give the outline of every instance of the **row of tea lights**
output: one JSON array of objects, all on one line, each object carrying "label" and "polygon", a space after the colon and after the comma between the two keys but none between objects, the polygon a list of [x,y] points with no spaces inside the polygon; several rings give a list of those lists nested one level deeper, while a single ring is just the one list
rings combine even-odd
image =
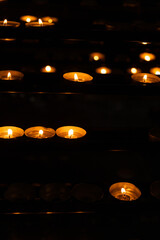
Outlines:
[{"label": "row of tea lights", "polygon": [[[25,22],[25,25],[28,27],[49,27],[55,25],[56,22],[58,22],[58,18],[46,16],[46,17],[39,18],[39,20],[36,16],[26,15],[20,18],[21,21]],[[20,26],[20,22],[13,21],[9,21],[6,19],[2,20],[4,21],[0,21],[0,27],[9,27],[16,28]]]},{"label": "row of tea lights", "polygon": [[59,128],[55,131],[54,129],[50,128],[46,128],[42,126],[39,126],[31,127],[25,130],[25,131],[21,128],[13,126],[2,126],[4,127],[0,127],[0,138],[5,139],[11,139],[19,137],[21,137],[25,134],[26,136],[31,138],[42,139],[51,138],[55,136],[55,134],[60,137],[62,138],[71,139],[77,139],[82,137],[86,135],[86,131],[82,128],[75,126],[64,126]]}]

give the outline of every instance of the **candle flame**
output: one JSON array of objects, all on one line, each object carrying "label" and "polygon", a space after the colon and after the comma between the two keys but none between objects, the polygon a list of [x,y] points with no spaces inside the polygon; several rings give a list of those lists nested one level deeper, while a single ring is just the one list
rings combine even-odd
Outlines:
[{"label": "candle flame", "polygon": [[136,74],[137,73],[137,69],[135,68],[131,68],[131,72],[132,74]]},{"label": "candle flame", "polygon": [[6,18],[3,22],[3,25],[7,25],[7,20]]},{"label": "candle flame", "polygon": [[147,80],[147,75],[146,73],[143,77],[144,82],[148,81]]},{"label": "candle flame", "polygon": [[8,133],[9,139],[11,137],[13,133],[12,129],[8,129]]},{"label": "candle flame", "polygon": [[27,17],[26,22],[30,23],[28,22],[31,22],[31,20],[32,19],[28,18]]},{"label": "candle flame", "polygon": [[160,71],[156,71],[155,74],[156,75],[160,75]]},{"label": "candle flame", "polygon": [[45,68],[46,72],[51,72],[51,66],[47,65]]},{"label": "candle flame", "polygon": [[96,55],[92,58],[96,61],[100,60],[99,59],[99,56]]},{"label": "candle flame", "polygon": [[10,81],[11,78],[11,72],[8,72],[7,77]]},{"label": "candle flame", "polygon": [[39,25],[43,25],[43,23],[42,19],[38,19]]},{"label": "candle flame", "polygon": [[101,69],[101,74],[106,74],[107,72],[108,71],[104,68]]},{"label": "candle flame", "polygon": [[70,129],[68,132],[68,136],[71,138],[72,137],[74,133],[73,129]]},{"label": "candle flame", "polygon": [[74,80],[77,81],[78,81],[78,76],[75,72],[74,76]]},{"label": "candle flame", "polygon": [[147,55],[143,58],[147,61],[151,61],[149,60],[151,59],[149,55]]},{"label": "candle flame", "polygon": [[142,42],[143,45],[147,45],[149,43],[147,42]]},{"label": "candle flame", "polygon": [[122,194],[126,194],[126,192],[125,188],[121,188],[121,192]]},{"label": "candle flame", "polygon": [[42,137],[43,133],[43,130],[39,130],[39,137]]},{"label": "candle flame", "polygon": [[48,23],[52,23],[54,21],[51,19],[52,18],[48,19]]}]

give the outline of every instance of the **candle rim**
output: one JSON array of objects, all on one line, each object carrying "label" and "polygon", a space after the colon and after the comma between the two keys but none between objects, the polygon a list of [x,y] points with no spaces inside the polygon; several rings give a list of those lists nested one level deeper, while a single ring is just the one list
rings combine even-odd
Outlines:
[{"label": "candle rim", "polygon": [[19,135],[15,137],[20,137],[24,135],[24,130],[22,128],[14,126],[1,126],[0,129],[0,137],[1,135],[1,134],[4,130],[4,132],[8,132],[8,129],[11,129],[13,133],[12,132],[12,136],[14,136],[14,132],[17,132],[18,130]]},{"label": "candle rim", "polygon": [[15,79],[5,79],[6,80],[21,80],[24,76],[24,74],[22,72],[14,70],[1,70],[0,73],[0,80],[4,80],[5,77],[7,77],[8,73],[10,72],[11,73],[11,77],[15,77]]},{"label": "candle rim", "polygon": [[[11,21],[7,19],[7,24],[3,26],[8,27],[19,27],[20,26],[20,22],[15,21]],[[4,24],[4,20],[2,21],[0,21],[0,24]],[[13,26],[9,26],[9,24],[13,24]]]},{"label": "candle rim", "polygon": [[[146,83],[143,81],[143,78],[146,74],[147,76],[147,81],[150,77],[151,78],[155,80],[152,82],[146,82],[147,83],[154,84],[155,83],[159,83],[160,81],[160,79],[157,75],[149,73],[139,73],[135,74],[132,74],[131,77],[134,81],[144,83]],[[141,80],[142,78],[142,81],[139,80]]]},{"label": "candle rim", "polygon": [[[35,127],[30,127],[25,130],[24,133],[27,137],[36,138],[38,137],[35,137],[29,135],[34,132],[40,133],[39,132],[41,129],[43,132],[43,136],[45,136],[45,132],[47,132],[51,133],[51,136],[47,138],[49,138],[54,137],[55,133],[55,130],[53,128],[49,128],[42,126],[33,126]],[[46,137],[41,137],[44,138]]]},{"label": "candle rim", "polygon": [[[75,126],[71,126],[72,125],[68,126],[63,126],[56,129],[56,135],[60,137],[64,138],[64,136],[60,136],[64,133],[68,134],[68,131],[72,129],[73,131],[73,135],[75,131],[76,134],[77,133],[79,133],[80,131],[81,136],[77,138],[79,138],[84,137],[87,133],[88,132],[84,129],[80,127]],[[70,138],[73,139],[75,138]]]},{"label": "candle rim", "polygon": [[[64,79],[75,82],[83,82],[92,81],[93,79],[93,78],[90,74],[82,72],[66,72],[68,73],[64,73],[63,76]],[[74,81],[74,76],[75,74],[80,75],[84,75],[87,79],[88,80],[84,79],[84,81]]]}]

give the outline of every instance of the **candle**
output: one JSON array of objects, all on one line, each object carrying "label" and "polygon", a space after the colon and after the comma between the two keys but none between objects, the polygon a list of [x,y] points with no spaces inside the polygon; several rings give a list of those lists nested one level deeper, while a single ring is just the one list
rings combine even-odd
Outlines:
[{"label": "candle", "polygon": [[74,126],[63,126],[65,127],[61,127],[56,130],[57,137],[58,136],[64,138],[71,139],[75,139],[80,138],[86,135],[86,131],[82,128]]},{"label": "candle", "polygon": [[24,74],[18,71],[8,70],[3,70],[5,71],[0,71],[0,79],[3,80],[22,80],[24,76]]},{"label": "candle", "polygon": [[110,74],[112,72],[111,69],[110,69],[106,67],[100,67],[96,69],[96,73],[101,74]]},{"label": "candle", "polygon": [[109,191],[112,196],[117,199],[124,201],[131,201],[136,200],[141,196],[141,192],[134,184],[126,182],[117,182],[119,183],[114,183],[114,184],[110,186]]},{"label": "candle", "polygon": [[36,16],[28,15],[23,15],[25,16],[21,16],[20,19],[22,21],[29,23],[30,22],[37,21],[37,17]]},{"label": "candle", "polygon": [[10,139],[20,137],[24,135],[24,130],[20,128],[12,126],[3,126],[5,127],[0,127],[0,138],[6,139]]},{"label": "candle", "polygon": [[44,22],[43,23],[42,19],[38,19],[38,21],[34,22],[27,22],[25,25],[28,27],[38,27],[36,28],[45,27],[49,27],[54,25],[54,23]]},{"label": "candle", "polygon": [[63,78],[65,78],[67,80],[77,82],[83,82],[92,81],[93,79],[94,78],[90,75],[85,73],[79,72],[67,72],[69,73],[65,73],[63,76]]},{"label": "candle", "polygon": [[150,73],[157,75],[160,75],[160,67],[155,67],[150,69]]},{"label": "candle", "polygon": [[15,41],[17,39],[11,38],[0,38],[0,41],[4,41],[8,42]]},{"label": "candle", "polygon": [[97,61],[101,60],[104,61],[105,59],[105,55],[101,53],[97,52],[92,52],[94,53],[91,53],[89,57],[90,61]]},{"label": "candle", "polygon": [[156,59],[156,56],[154,54],[146,52],[144,52],[139,55],[139,56],[141,60],[147,61],[151,61]]},{"label": "candle", "polygon": [[0,21],[0,27],[11,27],[15,28],[20,26],[20,23],[18,22],[13,21],[9,21],[6,19],[3,20],[5,21]]},{"label": "candle", "polygon": [[55,130],[51,128],[47,128],[40,126],[35,126],[37,127],[32,127],[25,130],[25,134],[27,137],[39,139],[43,139],[50,138],[54,137],[55,133]]},{"label": "candle", "polygon": [[129,74],[136,74],[141,72],[141,70],[139,68],[133,67],[131,68],[130,68],[127,70]]},{"label": "candle", "polygon": [[54,23],[58,22],[58,18],[54,17],[46,16],[47,17],[43,17],[42,19],[44,22],[53,23]]},{"label": "candle", "polygon": [[152,74],[146,73],[139,73],[135,74],[131,76],[133,80],[138,82],[147,84],[148,83],[156,83],[160,82],[160,78]]},{"label": "candle", "polygon": [[52,66],[48,65],[46,66],[42,68],[41,67],[41,72],[48,73],[52,73],[56,72],[56,68]]}]

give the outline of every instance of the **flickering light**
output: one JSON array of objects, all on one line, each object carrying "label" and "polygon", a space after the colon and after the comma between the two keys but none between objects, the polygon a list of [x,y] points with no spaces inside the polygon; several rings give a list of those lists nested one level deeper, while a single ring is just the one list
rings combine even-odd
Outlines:
[{"label": "flickering light", "polygon": [[106,67],[100,67],[96,69],[96,73],[101,74],[110,74],[112,72],[111,69],[110,69]]},{"label": "flickering light", "polygon": [[89,57],[90,61],[100,61],[98,60],[104,61],[105,59],[105,55],[99,52],[94,52],[90,54]]},{"label": "flickering light", "polygon": [[157,75],[160,75],[160,67],[155,67],[150,69],[150,73]]},{"label": "flickering light", "polygon": [[86,135],[86,131],[82,128],[74,126],[63,126],[65,127],[61,127],[56,130],[57,137],[58,136],[64,138],[71,139],[75,139],[80,138]]},{"label": "flickering light", "polygon": [[10,139],[20,137],[24,135],[24,130],[20,128],[12,126],[3,126],[5,127],[0,127],[0,138],[6,139]]},{"label": "flickering light", "polygon": [[54,17],[46,16],[47,17],[43,17],[42,19],[44,22],[53,23],[57,23],[58,22],[58,18]]},{"label": "flickering light", "polygon": [[50,138],[54,137],[55,133],[55,130],[51,128],[47,128],[40,126],[35,126],[37,127],[32,127],[25,130],[25,134],[27,137],[41,139]]},{"label": "flickering light", "polygon": [[152,74],[146,73],[136,73],[138,74],[133,74],[131,77],[133,80],[138,82],[147,84],[150,83],[156,83],[160,82],[160,78]]},{"label": "flickering light", "polygon": [[3,80],[22,80],[24,76],[24,74],[18,71],[10,70],[2,70],[4,71],[0,71],[0,79]]},{"label": "flickering light", "polygon": [[48,65],[46,66],[42,68],[41,67],[41,72],[48,73],[52,73],[56,72],[56,68],[52,66]]},{"label": "flickering light", "polygon": [[128,69],[128,73],[133,74],[140,73],[142,71],[140,69],[133,67]]},{"label": "flickering light", "polygon": [[141,191],[133,184],[126,182],[118,182],[120,183],[116,183],[112,185],[111,186],[109,189],[110,194],[115,198],[123,201],[130,201],[137,200],[141,195]]},{"label": "flickering light", "polygon": [[42,138],[43,136],[43,130],[41,130],[43,129],[39,130],[39,137]]},{"label": "flickering light", "polygon": [[63,78],[65,78],[67,80],[77,82],[83,82],[92,81],[93,79],[94,78],[90,75],[85,73],[79,72],[67,72],[69,73],[65,73],[63,76]]},{"label": "flickering light", "polygon": [[25,16],[21,16],[20,19],[21,21],[29,23],[30,22],[36,21],[37,19],[37,17],[36,16],[28,15],[23,15]]},{"label": "flickering light", "polygon": [[147,61],[148,61],[148,62],[156,59],[156,56],[154,54],[146,52],[145,52],[143,53],[142,53],[139,55],[140,59]]},{"label": "flickering light", "polygon": [[38,27],[36,28],[43,27],[50,27],[54,25],[54,23],[50,22],[52,23],[48,22],[42,22],[44,21],[40,18],[39,17],[38,21],[33,21],[27,22],[24,24],[28,27]]},{"label": "flickering light", "polygon": [[15,28],[20,26],[20,23],[18,22],[13,21],[9,21],[6,19],[2,20],[4,21],[0,21],[0,27],[11,27]]}]

